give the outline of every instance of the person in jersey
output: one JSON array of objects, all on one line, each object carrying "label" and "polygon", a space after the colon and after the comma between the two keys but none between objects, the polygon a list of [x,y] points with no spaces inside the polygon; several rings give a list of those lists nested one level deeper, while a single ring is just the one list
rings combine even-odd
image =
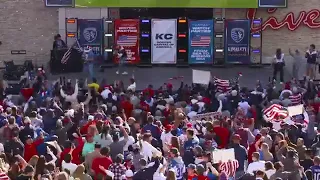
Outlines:
[{"label": "person in jersey", "polygon": [[170,155],[172,158],[170,162],[170,168],[174,169],[176,173],[176,179],[179,180],[183,180],[184,174],[186,172],[185,165],[183,161],[181,156],[180,155],[179,150],[176,148],[171,148],[170,153]]},{"label": "person in jersey", "polygon": [[276,53],[274,57],[273,66],[273,80],[276,81],[276,77],[279,71],[280,75],[280,84],[282,84],[284,80],[283,78],[284,76],[284,68],[285,64],[284,59],[284,55],[279,47],[276,51]]},{"label": "person in jersey", "polygon": [[312,174],[313,180],[320,180],[320,158],[319,156],[315,156],[314,159],[314,165],[312,166],[311,167]]},{"label": "person in jersey", "polygon": [[88,46],[84,48],[85,59],[85,63],[87,67],[89,74],[90,78],[94,78],[94,63],[95,55],[92,49],[93,48]]}]

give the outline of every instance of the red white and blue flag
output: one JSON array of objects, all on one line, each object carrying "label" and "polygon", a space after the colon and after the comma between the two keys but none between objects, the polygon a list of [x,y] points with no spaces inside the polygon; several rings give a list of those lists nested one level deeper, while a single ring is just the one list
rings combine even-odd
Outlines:
[{"label": "red white and blue flag", "polygon": [[239,166],[239,162],[236,160],[232,160],[230,161],[221,163],[219,166],[220,171],[225,173],[228,177],[234,177],[237,170]]},{"label": "red white and blue flag", "polygon": [[264,117],[265,115],[266,120],[273,121],[277,121],[279,119],[283,120],[284,119],[288,117],[289,115],[288,110],[282,106],[278,104],[273,104],[267,108],[263,111]]},{"label": "red white and blue flag", "polygon": [[211,37],[209,36],[196,36],[192,38],[191,41],[191,46],[196,47],[209,47],[211,43]]},{"label": "red white and blue flag", "polygon": [[117,45],[122,46],[130,47],[131,46],[136,46],[137,38],[138,37],[134,35],[134,36],[127,35],[123,35],[119,37],[117,43]]}]

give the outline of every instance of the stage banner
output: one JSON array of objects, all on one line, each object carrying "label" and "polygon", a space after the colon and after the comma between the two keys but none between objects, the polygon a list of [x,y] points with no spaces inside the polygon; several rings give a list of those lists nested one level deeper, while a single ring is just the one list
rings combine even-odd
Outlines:
[{"label": "stage banner", "polygon": [[226,20],[225,23],[225,32],[226,36],[225,41],[226,39],[225,46],[225,55],[226,61],[227,63],[248,64],[251,62],[250,59],[250,20]]},{"label": "stage banner", "polygon": [[195,64],[212,63],[214,54],[213,51],[214,51],[213,46],[213,31],[214,33],[213,24],[213,20],[193,20],[189,21],[189,40],[188,38],[189,46],[189,64]]},{"label": "stage banner", "polygon": [[152,60],[152,64],[175,64],[176,62],[177,50],[177,20],[175,19],[152,19],[151,33],[152,37],[151,40],[152,48],[151,52]]},{"label": "stage banner", "polygon": [[[139,20],[137,19],[118,19],[116,20],[115,21],[115,37],[116,45],[121,46],[126,50],[127,56],[127,63],[130,63],[135,64],[140,62],[139,49],[139,36],[140,32],[139,27]],[[119,63],[119,57],[114,55],[114,59],[115,63]]]},{"label": "stage banner", "polygon": [[103,20],[101,19],[96,19],[92,20],[88,19],[78,19],[78,40],[81,47],[83,47],[90,46],[95,54],[98,56],[102,54],[102,49],[103,31],[104,33],[103,26]]}]

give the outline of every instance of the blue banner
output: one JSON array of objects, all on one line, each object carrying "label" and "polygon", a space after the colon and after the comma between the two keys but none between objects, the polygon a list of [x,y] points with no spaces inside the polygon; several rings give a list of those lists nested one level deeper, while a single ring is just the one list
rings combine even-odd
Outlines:
[{"label": "blue banner", "polygon": [[194,20],[189,21],[189,37],[188,41],[189,45],[189,54],[188,58],[189,60],[189,64],[210,63],[214,62],[213,61],[214,52],[213,45],[213,35],[214,29],[213,24],[213,20]]},{"label": "blue banner", "polygon": [[72,7],[73,5],[73,0],[45,0],[45,5],[48,7]]},{"label": "blue banner", "polygon": [[78,39],[81,47],[83,47],[90,46],[95,54],[97,55],[101,55],[102,53],[101,49],[102,51],[103,30],[103,20],[101,19],[94,20],[82,19],[78,19]]},{"label": "blue banner", "polygon": [[227,63],[231,63],[248,64],[251,62],[250,59],[250,20],[227,20],[225,23],[225,37],[226,35],[225,41],[226,39],[225,46],[225,58]]}]

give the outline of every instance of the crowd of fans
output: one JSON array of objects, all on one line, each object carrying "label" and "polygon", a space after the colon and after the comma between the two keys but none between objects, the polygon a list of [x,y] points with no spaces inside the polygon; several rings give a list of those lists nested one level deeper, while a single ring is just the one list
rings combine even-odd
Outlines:
[{"label": "crowd of fans", "polygon": [[[206,86],[185,84],[181,80],[181,86],[174,88],[170,82],[155,90],[152,85],[141,91],[137,91],[135,81],[132,77],[126,89],[120,80],[108,85],[104,79],[100,85],[94,77],[91,83],[81,80],[73,82],[62,78],[51,84],[40,75],[33,81],[24,78],[24,87],[21,91],[21,98],[15,103],[10,95],[5,94],[5,82],[1,85],[0,132],[0,179],[22,180],[27,179],[43,180],[48,179],[67,180],[71,179],[86,180],[103,180],[107,179],[122,180],[163,180],[232,180],[236,179],[247,180],[320,180],[320,159],[318,155],[320,146],[320,137],[317,130],[320,93],[312,81],[297,82],[293,80],[284,84],[280,89],[271,82],[265,86],[258,81],[253,90],[236,85],[230,89],[218,89],[214,81]],[[308,125],[282,123],[280,129],[275,129],[272,122],[263,119],[263,109],[275,103],[287,107],[291,105],[303,104],[308,111],[309,121]],[[213,155],[216,149],[227,149],[234,148],[235,159],[227,162],[215,162]],[[214,118],[195,120],[197,115],[216,111],[222,114]]]}]

